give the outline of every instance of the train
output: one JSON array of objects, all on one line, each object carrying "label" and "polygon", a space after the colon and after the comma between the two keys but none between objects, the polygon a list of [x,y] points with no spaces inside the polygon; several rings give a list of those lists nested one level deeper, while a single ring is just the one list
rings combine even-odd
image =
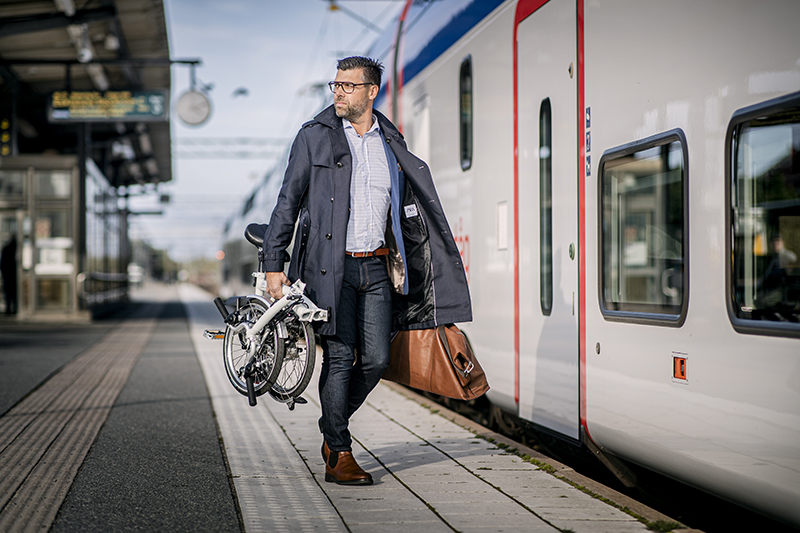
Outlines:
[{"label": "train", "polygon": [[[800,527],[800,199],[800,3],[795,1],[661,0],[407,0],[393,28],[378,39],[366,55],[380,59],[387,68],[376,106],[400,128],[411,151],[429,164],[467,274],[473,305],[474,322],[461,325],[492,386],[486,397],[495,408],[548,434],[591,450],[624,477],[624,464],[638,465],[795,527]],[[225,247],[243,247],[226,262],[228,288],[235,293],[234,281],[249,284],[255,253],[240,237],[247,221],[268,221],[283,175],[279,164],[229,224]]]}]

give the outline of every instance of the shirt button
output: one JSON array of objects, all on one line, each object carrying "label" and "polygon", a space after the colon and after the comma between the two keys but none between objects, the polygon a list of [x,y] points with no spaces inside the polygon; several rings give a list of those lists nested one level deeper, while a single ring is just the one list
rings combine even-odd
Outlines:
[{"label": "shirt button", "polygon": [[321,269],[320,272],[322,276],[323,274],[323,277],[326,273],[326,269]]},{"label": "shirt button", "polygon": [[326,237],[326,239],[330,240],[332,239],[332,235],[331,234],[327,234]]}]

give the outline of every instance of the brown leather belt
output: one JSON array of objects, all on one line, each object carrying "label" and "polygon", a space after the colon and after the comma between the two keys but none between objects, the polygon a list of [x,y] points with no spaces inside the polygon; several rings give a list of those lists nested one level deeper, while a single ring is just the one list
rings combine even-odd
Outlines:
[{"label": "brown leather belt", "polygon": [[388,248],[380,248],[373,251],[363,252],[353,252],[345,251],[346,255],[351,256],[356,258],[360,258],[376,256],[381,256],[388,255],[389,251]]}]

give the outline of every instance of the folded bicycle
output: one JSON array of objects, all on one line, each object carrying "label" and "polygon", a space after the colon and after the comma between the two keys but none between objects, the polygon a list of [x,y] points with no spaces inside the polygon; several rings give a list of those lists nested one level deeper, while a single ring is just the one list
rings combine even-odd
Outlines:
[{"label": "folded bicycle", "polygon": [[263,239],[267,228],[267,224],[249,224],[245,231],[245,238],[258,249],[259,269],[254,273],[254,294],[232,297],[225,301],[218,297],[213,300],[226,325],[225,330],[205,330],[204,337],[223,340],[223,361],[229,381],[239,393],[248,396],[250,406],[256,406],[258,397],[268,392],[274,400],[286,404],[291,411],[298,404],[308,403],[301,395],[307,387],[313,373],[316,351],[316,340],[311,322],[327,320],[327,311],[320,309],[304,294],[305,284],[298,279],[293,285],[283,287],[284,296],[276,301],[270,298],[267,291],[266,275],[263,269]]}]

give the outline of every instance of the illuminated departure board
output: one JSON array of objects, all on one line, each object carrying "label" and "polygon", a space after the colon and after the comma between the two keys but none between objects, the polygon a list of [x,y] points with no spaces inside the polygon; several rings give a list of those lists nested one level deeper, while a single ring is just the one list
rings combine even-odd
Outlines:
[{"label": "illuminated departure board", "polygon": [[52,93],[48,102],[48,121],[53,122],[160,121],[165,121],[168,117],[167,110],[168,100],[166,91],[57,91]]}]

